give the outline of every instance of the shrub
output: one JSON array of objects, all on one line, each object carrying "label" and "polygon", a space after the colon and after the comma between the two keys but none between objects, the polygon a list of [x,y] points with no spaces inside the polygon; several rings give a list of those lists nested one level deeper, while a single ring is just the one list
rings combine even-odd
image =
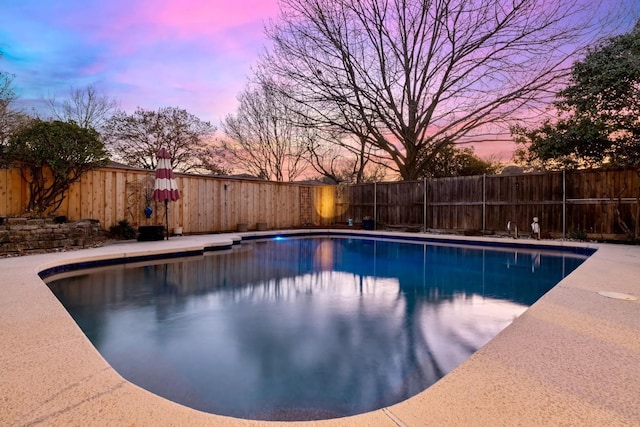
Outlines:
[{"label": "shrub", "polygon": [[98,132],[93,129],[82,128],[74,122],[51,121],[49,122],[35,119],[11,136],[7,143],[2,145],[2,156],[0,156],[0,168],[11,166],[19,167],[22,177],[27,184],[29,197],[25,212],[36,218],[41,218],[57,210],[61,205],[70,186],[81,179],[84,174],[106,164],[108,160],[108,154]]},{"label": "shrub", "polygon": [[131,225],[127,219],[124,219],[119,221],[117,225],[112,225],[109,230],[110,235],[112,238],[121,239],[127,240],[136,238],[136,232],[135,228]]}]

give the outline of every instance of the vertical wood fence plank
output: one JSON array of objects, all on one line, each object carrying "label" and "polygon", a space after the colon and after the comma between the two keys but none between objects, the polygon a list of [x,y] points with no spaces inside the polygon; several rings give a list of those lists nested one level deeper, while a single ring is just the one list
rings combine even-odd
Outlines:
[{"label": "vertical wood fence plank", "polygon": [[105,171],[103,175],[104,177],[101,193],[101,204],[104,210],[104,214],[105,224],[113,224],[118,222],[115,218],[116,214],[115,207],[115,186],[113,178],[113,171]]},{"label": "vertical wood fence plank", "polygon": [[9,169],[0,169],[0,216],[4,217],[8,215],[8,208],[7,204],[8,200],[7,187],[9,183],[8,177]]},{"label": "vertical wood fence plank", "polygon": [[107,224],[103,225],[106,229],[111,225],[113,225],[118,222],[122,218],[126,208],[126,175],[124,174],[113,171],[115,184],[114,182],[113,200],[114,206],[113,220],[113,224]]},{"label": "vertical wood fence plank", "polygon": [[0,216],[14,216],[19,215],[24,212],[27,202],[27,194],[26,183],[22,180],[19,169],[9,169],[5,170],[2,170],[3,180],[3,184],[0,184],[0,195],[3,199],[3,202],[0,202]]}]

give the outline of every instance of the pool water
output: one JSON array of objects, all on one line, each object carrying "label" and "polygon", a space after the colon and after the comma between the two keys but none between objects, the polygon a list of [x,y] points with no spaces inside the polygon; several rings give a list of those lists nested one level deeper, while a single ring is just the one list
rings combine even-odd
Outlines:
[{"label": "pool water", "polygon": [[47,283],[102,355],[126,379],[152,392],[192,408],[218,414],[251,419],[276,420],[302,420],[341,417],[378,409],[405,400],[434,384],[491,339],[587,257],[558,252],[439,245],[408,242],[328,237],[324,238],[293,238],[248,242],[233,250],[137,266],[125,265],[77,272],[69,277],[55,278]]}]

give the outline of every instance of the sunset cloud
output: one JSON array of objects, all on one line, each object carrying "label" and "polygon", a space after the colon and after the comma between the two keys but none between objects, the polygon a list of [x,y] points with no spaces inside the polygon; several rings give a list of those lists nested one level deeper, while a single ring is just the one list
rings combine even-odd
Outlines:
[{"label": "sunset cloud", "polygon": [[0,19],[0,50],[3,54],[0,69],[16,74],[15,84],[23,105],[37,108],[43,98],[54,96],[61,98],[67,95],[70,87],[82,87],[93,83],[109,96],[119,100],[123,108],[130,110],[137,108],[154,109],[165,106],[178,106],[215,123],[236,108],[235,96],[243,87],[259,52],[265,47],[264,28],[266,21],[277,16],[277,1],[220,0],[215,2],[203,0],[168,1],[145,0],[135,1],[70,0],[55,2],[42,2],[38,0],[4,0]]}]

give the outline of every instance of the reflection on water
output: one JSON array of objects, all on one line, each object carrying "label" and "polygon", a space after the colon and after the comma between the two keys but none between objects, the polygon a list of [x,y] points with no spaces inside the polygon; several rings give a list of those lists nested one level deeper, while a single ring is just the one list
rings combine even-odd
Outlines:
[{"label": "reflection on water", "polygon": [[361,413],[396,403],[422,391],[458,365],[499,332],[558,281],[581,263],[585,257],[525,251],[511,252],[486,249],[336,238],[318,238],[246,243],[236,250],[156,265],[112,267],[52,281],[48,284],[108,362],[129,380],[153,392],[193,408],[224,415],[260,419],[320,419]]}]

